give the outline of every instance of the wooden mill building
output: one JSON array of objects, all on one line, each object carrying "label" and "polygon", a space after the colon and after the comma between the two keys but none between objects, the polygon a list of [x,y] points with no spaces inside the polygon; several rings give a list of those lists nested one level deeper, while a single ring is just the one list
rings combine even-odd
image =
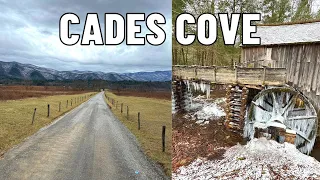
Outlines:
[{"label": "wooden mill building", "polygon": [[271,25],[261,25],[257,26],[257,33],[253,34],[253,37],[261,37],[261,45],[255,46],[242,46],[241,59],[241,64],[245,67],[259,67],[266,66],[274,68],[286,68],[286,84],[298,89],[300,91],[313,103],[319,114],[320,104],[320,22],[305,22],[305,23]]}]

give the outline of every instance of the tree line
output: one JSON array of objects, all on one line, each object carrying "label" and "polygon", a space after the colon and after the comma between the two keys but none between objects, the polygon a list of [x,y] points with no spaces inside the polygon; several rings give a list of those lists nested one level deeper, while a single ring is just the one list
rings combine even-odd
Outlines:
[{"label": "tree line", "polygon": [[[185,12],[189,13],[197,17],[204,13],[209,13],[217,15],[219,13],[261,13],[262,17],[262,21],[258,24],[278,24],[291,22],[294,23],[320,19],[320,10],[315,0],[173,0],[172,8],[173,14],[172,28],[173,30],[172,43],[173,41],[172,55],[173,65],[197,65],[208,66],[212,65],[223,66],[230,66],[237,62],[239,62],[241,57],[240,52],[239,42],[234,46],[228,46],[224,45],[220,28],[218,28],[218,35],[216,43],[210,46],[204,46],[196,41],[191,46],[182,46],[178,44],[174,36],[174,30],[175,20],[178,15]],[[189,25],[186,29],[186,33],[191,33],[195,34],[196,32],[195,28]],[[241,23],[238,32],[239,35],[237,39],[241,39]]]},{"label": "tree line", "polygon": [[89,91],[99,91],[104,88],[115,90],[134,90],[143,92],[148,91],[171,91],[171,82],[169,81],[160,82],[144,81],[109,81],[96,79],[82,80],[61,80],[63,81],[57,80],[25,80],[10,78],[12,79],[6,78],[8,79],[0,79],[0,85],[7,86],[21,85],[26,87],[31,86],[41,86],[50,87],[54,86],[59,87],[63,87],[70,90]]}]

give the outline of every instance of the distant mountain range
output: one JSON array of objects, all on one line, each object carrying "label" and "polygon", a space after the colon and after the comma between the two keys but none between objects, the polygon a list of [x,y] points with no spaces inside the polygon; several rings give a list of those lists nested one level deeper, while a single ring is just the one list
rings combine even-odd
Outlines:
[{"label": "distant mountain range", "polygon": [[87,71],[76,71],[78,70],[70,71],[59,71],[47,68],[44,68],[29,64],[24,64],[16,62],[6,62],[0,61],[0,79],[9,79],[32,80],[94,80],[121,81],[127,80],[132,81],[171,81],[171,71],[162,71],[148,72],[126,73],[116,73],[110,72],[110,73]]}]

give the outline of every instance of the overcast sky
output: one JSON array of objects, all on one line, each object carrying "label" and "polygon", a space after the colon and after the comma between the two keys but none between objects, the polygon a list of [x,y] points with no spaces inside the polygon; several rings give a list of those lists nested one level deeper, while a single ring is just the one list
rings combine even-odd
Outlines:
[{"label": "overcast sky", "polygon": [[[171,57],[171,0],[163,0],[159,1],[151,0],[68,0],[25,0],[21,1],[13,0],[0,0],[0,7],[1,11],[0,16],[0,61],[15,61],[23,63],[27,63],[58,70],[86,70],[108,72],[132,72],[143,71],[170,70],[172,62]],[[124,44],[117,46],[82,46],[78,45],[72,46],[66,46],[62,44],[59,38],[59,20],[62,15],[68,12],[72,12],[76,14],[80,17],[80,25],[71,25],[70,29],[70,33],[82,33],[85,20],[86,13],[98,13],[102,30],[104,35],[104,13],[119,13],[124,15],[127,13],[146,13],[146,15],[157,11],[166,17],[166,25],[162,27],[165,29],[167,38],[164,44],[160,46],[153,46],[149,45],[143,46],[128,46]],[[142,33],[150,33],[144,25]]]}]

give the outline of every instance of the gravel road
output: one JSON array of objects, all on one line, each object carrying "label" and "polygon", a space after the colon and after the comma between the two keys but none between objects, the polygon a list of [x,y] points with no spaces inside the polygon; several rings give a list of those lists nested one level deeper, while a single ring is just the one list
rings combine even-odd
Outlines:
[{"label": "gravel road", "polygon": [[112,180],[123,179],[168,179],[161,170],[158,165],[148,160],[141,150],[135,138],[129,131],[112,113],[104,101],[103,93],[100,93],[89,100],[57,120],[49,126],[44,128],[23,142],[6,153],[0,161],[0,180],[12,179],[27,180],[41,179],[46,180],[67,180],[71,179],[84,180],[104,180],[108,179]]}]

